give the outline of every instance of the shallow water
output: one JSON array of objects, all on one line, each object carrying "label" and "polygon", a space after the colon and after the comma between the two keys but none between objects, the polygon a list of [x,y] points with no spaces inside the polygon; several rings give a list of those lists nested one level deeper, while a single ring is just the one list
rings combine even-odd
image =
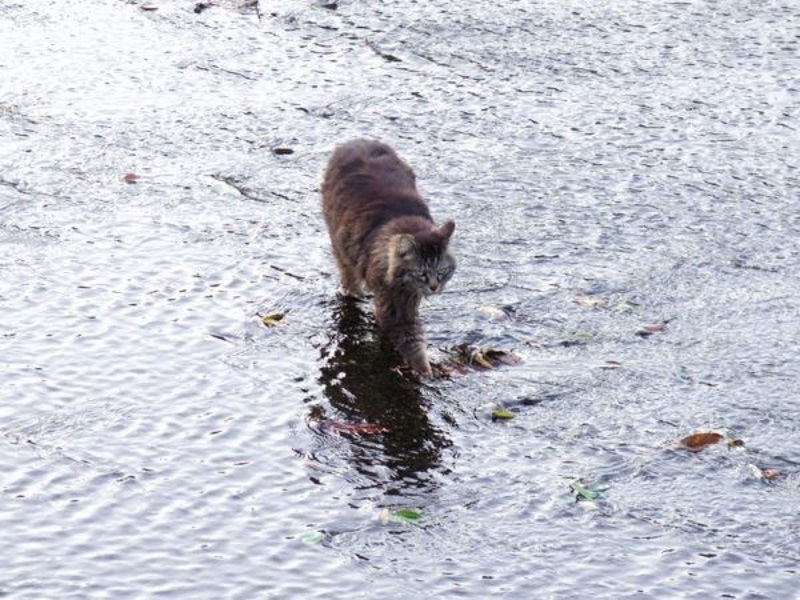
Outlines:
[{"label": "shallow water", "polygon": [[[152,2],[153,12],[121,1],[29,1],[0,5],[0,492],[0,595],[14,598],[127,597],[255,598],[592,597],[791,598],[800,590],[797,451],[800,307],[800,175],[800,9],[790,2],[581,3],[577,2],[342,3],[333,11],[308,2],[261,2],[261,13],[224,2],[196,14],[192,2]],[[460,342],[514,351],[523,364],[420,384],[395,369],[397,359],[376,334],[368,305],[341,301],[319,208],[318,186],[327,156],[337,143],[360,135],[389,140],[414,167],[436,217],[455,219],[459,268],[449,289],[422,309],[434,357]],[[720,444],[694,454],[675,449],[677,439],[707,429],[744,441],[739,449]],[[422,513],[420,524],[385,520],[390,511],[413,506]],[[580,479],[602,492],[592,501],[577,501],[569,486]],[[385,432],[356,436],[345,429],[359,423],[381,424]],[[492,403],[515,412],[513,421],[491,421]],[[258,315],[286,313],[277,327],[264,327]],[[766,468],[783,474],[772,482],[758,476]]]}]

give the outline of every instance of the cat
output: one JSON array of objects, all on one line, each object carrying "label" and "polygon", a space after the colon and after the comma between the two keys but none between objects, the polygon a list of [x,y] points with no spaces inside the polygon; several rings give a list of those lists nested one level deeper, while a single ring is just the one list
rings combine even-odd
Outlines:
[{"label": "cat", "polygon": [[441,292],[456,270],[456,260],[447,248],[456,224],[450,219],[437,228],[434,224],[427,205],[417,191],[415,173],[390,146],[378,141],[359,139],[345,143],[334,150],[327,166],[322,187],[322,207],[345,294],[360,298],[365,290],[372,293],[376,320],[401,355],[419,376],[432,376],[423,329],[418,313],[422,297]]}]

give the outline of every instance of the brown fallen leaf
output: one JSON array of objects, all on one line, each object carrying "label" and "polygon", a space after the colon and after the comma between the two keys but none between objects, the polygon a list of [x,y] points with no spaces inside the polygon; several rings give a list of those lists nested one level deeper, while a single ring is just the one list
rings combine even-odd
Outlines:
[{"label": "brown fallen leaf", "polygon": [[715,432],[700,432],[682,438],[678,443],[678,447],[693,452],[698,452],[709,446],[717,443],[725,438],[722,434]]},{"label": "brown fallen leaf", "polygon": [[764,469],[762,472],[762,478],[766,480],[771,481],[785,476],[785,473],[777,469]]},{"label": "brown fallen leaf", "polygon": [[140,178],[140,176],[134,173],[126,173],[123,178],[124,182],[129,184],[133,184],[137,183]]},{"label": "brown fallen leaf", "polygon": [[521,359],[515,354],[501,350],[492,348],[479,348],[466,344],[460,344],[444,351],[450,355],[450,360],[445,363],[442,367],[450,367],[458,370],[468,367],[477,368],[483,370],[490,370],[502,365],[516,365],[521,363]]},{"label": "brown fallen leaf", "polygon": [[762,469],[754,464],[749,464],[751,470],[756,478],[765,481],[774,481],[781,478],[786,476],[785,472],[775,469],[771,468],[767,469]]},{"label": "brown fallen leaf", "polygon": [[664,328],[663,323],[652,324],[646,325],[636,332],[636,335],[643,337],[648,337],[654,334],[663,332]]}]

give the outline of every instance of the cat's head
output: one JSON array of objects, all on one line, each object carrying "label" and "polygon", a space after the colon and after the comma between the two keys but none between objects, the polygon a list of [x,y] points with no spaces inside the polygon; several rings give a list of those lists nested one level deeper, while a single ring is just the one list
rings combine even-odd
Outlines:
[{"label": "cat's head", "polygon": [[441,292],[454,273],[456,266],[455,258],[448,250],[448,244],[456,225],[451,219],[438,228],[421,232],[396,234],[390,241],[389,269],[387,275],[388,283],[413,288],[425,296]]}]

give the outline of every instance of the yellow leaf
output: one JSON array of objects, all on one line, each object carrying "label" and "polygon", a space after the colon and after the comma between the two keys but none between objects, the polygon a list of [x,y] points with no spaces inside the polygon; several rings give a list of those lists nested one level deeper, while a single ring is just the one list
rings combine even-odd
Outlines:
[{"label": "yellow leaf", "polygon": [[263,324],[267,327],[272,327],[278,325],[282,321],[284,317],[284,313],[276,312],[262,316],[261,320]]}]

